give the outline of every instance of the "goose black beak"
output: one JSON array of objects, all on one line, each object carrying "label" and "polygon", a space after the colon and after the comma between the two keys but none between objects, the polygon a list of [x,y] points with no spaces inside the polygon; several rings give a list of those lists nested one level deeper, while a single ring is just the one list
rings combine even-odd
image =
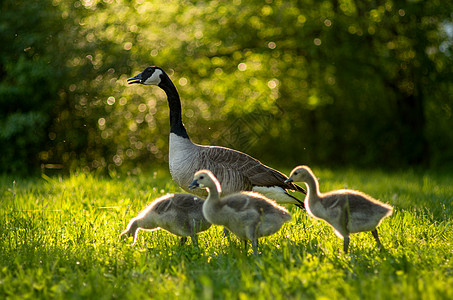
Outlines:
[{"label": "goose black beak", "polygon": [[129,84],[140,83],[138,84],[142,83],[142,73],[139,74],[131,78],[127,79],[127,81]]},{"label": "goose black beak", "polygon": [[291,177],[286,180],[285,179],[285,183],[292,183],[293,181],[293,180]]},{"label": "goose black beak", "polygon": [[192,190],[200,186],[197,180],[195,180],[187,187],[191,190]]}]

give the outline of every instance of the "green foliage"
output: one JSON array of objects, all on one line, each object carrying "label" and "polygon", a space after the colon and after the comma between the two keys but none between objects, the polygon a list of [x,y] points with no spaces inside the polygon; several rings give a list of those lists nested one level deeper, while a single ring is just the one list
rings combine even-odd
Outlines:
[{"label": "green foliage", "polygon": [[45,150],[46,133],[51,121],[52,106],[55,101],[59,84],[58,78],[61,74],[59,67],[51,62],[51,52],[45,46],[54,46],[59,24],[55,17],[56,10],[51,8],[44,9],[48,1],[2,1],[2,18],[0,22],[0,39],[2,43],[0,65],[0,140],[2,146],[2,154],[0,158],[0,168],[4,171],[9,172],[24,173],[30,170],[37,170],[39,166],[38,152]]},{"label": "green foliage", "polygon": [[[157,87],[127,86],[126,79],[150,65],[159,65],[168,72],[178,88],[183,102],[183,119],[193,140],[198,143],[228,146],[245,151],[269,163],[292,165],[297,161],[313,164],[400,167],[411,165],[445,166],[452,163],[453,136],[451,131],[452,87],[452,4],[447,1],[244,1],[168,1],[164,4],[153,1],[88,1],[54,0],[50,1],[4,1],[2,5],[1,39],[7,41],[2,49],[0,97],[2,128],[26,128],[8,119],[7,114],[39,111],[45,120],[37,127],[30,123],[39,133],[24,130],[3,141],[10,154],[21,149],[29,154],[27,159],[9,155],[2,163],[3,168],[9,162],[25,168],[31,157],[45,164],[60,163],[68,170],[80,167],[113,171],[119,168],[136,173],[151,166],[165,165],[168,148],[168,111],[165,95]],[[14,141],[20,136],[29,142],[26,148]],[[5,168],[14,172],[20,167]]]},{"label": "green foliage", "polygon": [[178,237],[162,230],[150,232],[140,231],[135,245],[120,242],[118,236],[132,218],[154,199],[167,192],[180,191],[170,180],[166,171],[158,171],[148,176],[133,176],[104,179],[85,173],[74,174],[67,178],[26,179],[0,176],[0,298],[11,299],[85,298],[96,299],[178,298],[199,299],[282,299],[293,298],[316,299],[391,299],[404,295],[405,299],[452,299],[451,246],[453,208],[451,175],[412,172],[391,174],[350,170],[336,171],[324,169],[314,171],[320,178],[321,191],[347,187],[362,190],[394,206],[396,211],[380,225],[379,232],[386,251],[380,252],[375,249],[375,241],[368,232],[351,235],[351,254],[343,254],[341,241],[325,223],[308,217],[301,210],[290,208],[294,220],[284,225],[277,234],[261,240],[260,255],[254,256],[250,248],[245,254],[239,241],[233,237],[231,246],[224,238],[222,228],[214,226],[199,235],[200,249],[195,249],[191,243],[180,247]]}]

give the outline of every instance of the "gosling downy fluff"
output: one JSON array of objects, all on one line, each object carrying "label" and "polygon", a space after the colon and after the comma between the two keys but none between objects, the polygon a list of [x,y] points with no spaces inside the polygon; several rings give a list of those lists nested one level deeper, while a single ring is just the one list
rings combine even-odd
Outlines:
[{"label": "gosling downy fluff", "polygon": [[181,237],[181,244],[187,240],[187,236],[190,236],[194,245],[198,245],[197,233],[208,229],[211,225],[204,217],[202,211],[204,200],[191,194],[179,193],[174,194],[168,194],[155,200],[134,218],[129,223],[126,229],[121,233],[120,238],[124,240],[130,236],[134,237],[133,242],[135,243],[139,229],[148,230],[156,230],[161,228],[171,233]]},{"label": "gosling downy fluff", "polygon": [[347,189],[333,191],[328,193],[320,193],[318,181],[312,171],[308,166],[298,166],[292,170],[287,182],[305,182],[307,189],[307,194],[305,198],[305,207],[309,215],[325,221],[332,226],[339,237],[344,239],[344,253],[348,252],[350,233],[354,233],[366,231],[371,231],[379,247],[383,248],[380,242],[376,227],[379,226],[383,219],[391,215],[394,209],[389,205],[381,202],[361,192]]},{"label": "gosling downy fluff", "polygon": [[188,187],[192,189],[199,187],[205,187],[209,193],[203,205],[203,214],[210,223],[224,226],[239,238],[244,241],[244,245],[247,246],[247,240],[251,240],[254,253],[258,254],[258,239],[275,233],[281,228],[284,223],[291,220],[291,216],[285,208],[280,206],[273,201],[268,199],[262,195],[254,192],[244,192],[233,194],[220,198],[221,188],[220,183],[210,170],[201,170],[195,173],[193,182]]}]

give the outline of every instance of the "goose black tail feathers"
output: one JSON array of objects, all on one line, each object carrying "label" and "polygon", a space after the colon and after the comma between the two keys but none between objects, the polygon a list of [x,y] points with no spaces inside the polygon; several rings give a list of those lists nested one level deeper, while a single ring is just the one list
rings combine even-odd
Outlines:
[{"label": "goose black tail feathers", "polygon": [[294,204],[294,205],[303,210],[305,210],[305,206],[303,201],[300,200],[292,195],[288,193],[287,194],[287,195],[294,199],[298,202],[298,204]]}]

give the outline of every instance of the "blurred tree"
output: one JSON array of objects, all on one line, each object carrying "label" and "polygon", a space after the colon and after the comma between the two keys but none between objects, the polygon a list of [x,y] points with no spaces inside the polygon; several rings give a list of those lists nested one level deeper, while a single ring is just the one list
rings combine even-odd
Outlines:
[{"label": "blurred tree", "polygon": [[127,87],[126,79],[150,65],[159,65],[167,71],[179,90],[183,104],[183,118],[194,142],[222,145],[245,151],[269,163],[291,167],[297,163],[399,167],[418,164],[444,165],[453,159],[452,100],[452,18],[453,4],[445,1],[339,0],[311,1],[256,0],[246,1],[168,1],[164,4],[151,1],[85,0],[23,1],[3,1],[0,34],[3,42],[0,70],[1,140],[6,148],[2,168],[12,171],[38,163],[36,152],[43,163],[59,162],[68,168],[106,169],[113,172],[119,168],[135,172],[140,168],[166,164],[169,126],[166,98],[160,89],[141,86]]},{"label": "blurred tree", "polygon": [[[259,153],[264,148],[270,151],[259,155],[267,160],[275,159],[277,152],[280,162],[303,161],[330,164],[349,164],[395,166],[425,163],[436,154],[428,153],[427,123],[449,118],[447,114],[427,116],[426,103],[437,101],[431,91],[437,91],[439,95],[449,95],[445,85],[451,80],[452,57],[440,47],[449,38],[445,34],[444,24],[451,21],[452,5],[435,1],[428,2],[420,1],[397,2],[391,1],[346,1],[306,1],[232,1],[198,1],[195,5],[187,3],[171,13],[149,6],[145,14],[151,20],[160,19],[165,34],[154,34],[143,38],[139,43],[158,58],[166,60],[171,55],[171,65],[184,76],[183,99],[205,103],[210,107],[203,120],[195,117],[192,132],[198,139],[209,136],[215,142],[222,141],[220,125],[236,124],[238,120],[247,120],[249,128],[260,124],[250,124],[248,114],[264,111],[274,116],[273,122],[264,128],[247,131],[246,126],[239,128],[251,139],[258,135],[261,143],[250,148],[251,153]],[[156,23],[150,22],[139,27],[141,32],[156,32]],[[185,108],[203,115],[188,103]],[[453,100],[449,98],[445,105],[450,108]],[[208,126],[212,129],[209,135],[204,132]],[[153,45],[152,50],[145,45]]]},{"label": "blurred tree", "polygon": [[57,42],[60,26],[58,10],[53,7],[50,1],[12,1],[6,0],[1,2],[0,37],[2,47],[0,49],[0,142],[2,150],[0,157],[0,169],[5,172],[20,172],[25,173],[32,170],[39,170],[39,152],[45,149],[45,142],[47,138],[47,130],[50,124],[52,107],[57,97],[59,79],[63,74],[63,70],[53,60],[54,47]]}]

